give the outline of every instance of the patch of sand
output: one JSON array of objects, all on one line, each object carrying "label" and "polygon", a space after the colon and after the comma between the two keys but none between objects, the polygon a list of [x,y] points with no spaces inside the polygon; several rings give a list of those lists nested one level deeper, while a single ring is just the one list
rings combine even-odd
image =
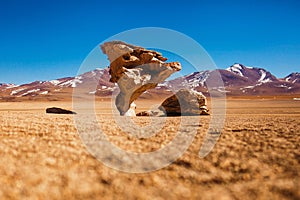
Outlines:
[{"label": "patch of sand", "polygon": [[[299,102],[288,99],[267,99],[263,100],[229,99],[227,103],[227,114],[224,130],[218,142],[213,150],[207,157],[200,159],[198,153],[210,121],[210,116],[200,116],[201,125],[192,144],[183,156],[167,167],[154,172],[141,174],[130,174],[114,170],[105,166],[88,153],[81,141],[74,125],[73,116],[67,115],[51,115],[45,114],[45,107],[56,106],[71,109],[73,105],[69,102],[30,102],[0,103],[0,199],[300,199],[300,107]],[[110,101],[103,101],[96,105],[96,112],[107,135],[113,143],[124,149],[137,152],[146,152],[155,150],[172,140],[180,122],[180,117],[167,118],[167,125],[163,128],[161,133],[147,139],[139,139],[132,137],[120,130],[112,123],[113,119],[110,113]],[[151,107],[151,101],[136,101],[140,110],[146,110]],[[142,125],[149,125],[149,117],[134,118],[135,123]]]}]

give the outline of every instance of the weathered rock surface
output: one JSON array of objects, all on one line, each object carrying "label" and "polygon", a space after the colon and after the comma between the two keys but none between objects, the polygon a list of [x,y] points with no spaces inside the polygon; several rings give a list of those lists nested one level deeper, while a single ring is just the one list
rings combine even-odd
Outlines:
[{"label": "weathered rock surface", "polygon": [[206,98],[202,93],[192,90],[181,89],[174,95],[168,98],[163,102],[159,108],[161,110],[165,112],[167,116],[171,116],[190,115],[208,115],[207,102]]},{"label": "weathered rock surface", "polygon": [[121,115],[124,115],[129,108],[129,105],[135,100],[144,92],[149,89],[155,88],[157,84],[162,82],[172,74],[177,71],[181,70],[181,64],[178,62],[174,62],[166,63],[167,58],[163,57],[160,53],[137,46],[127,44],[121,41],[114,41],[110,42],[107,42],[101,45],[102,52],[107,55],[110,62],[110,73],[111,77],[110,81],[119,84],[120,92],[116,98],[116,105]]},{"label": "weathered rock surface", "polygon": [[50,107],[52,108],[47,108],[46,111],[46,113],[57,114],[75,114],[77,113],[69,110],[68,110],[56,107]]}]

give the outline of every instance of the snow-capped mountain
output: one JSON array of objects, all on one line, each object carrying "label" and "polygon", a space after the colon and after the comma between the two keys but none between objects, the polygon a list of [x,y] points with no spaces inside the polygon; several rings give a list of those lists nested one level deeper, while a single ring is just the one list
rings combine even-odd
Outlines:
[{"label": "snow-capped mountain", "polygon": [[286,81],[292,83],[300,83],[300,73],[292,73],[290,74],[283,79]]},{"label": "snow-capped mountain", "polygon": [[300,78],[299,73],[294,73],[288,76],[283,79],[279,79],[275,77],[272,73],[262,68],[250,67],[246,66],[237,63],[224,70],[220,69],[211,71],[196,72],[189,75],[172,80],[164,84],[170,88],[175,88],[179,86],[184,87],[193,88],[199,91],[206,93],[208,92],[208,88],[220,87],[220,83],[214,85],[214,81],[218,79],[214,78],[220,76],[223,82],[224,86],[224,91],[229,95],[275,95],[296,94],[300,94],[300,86],[299,82]]},{"label": "snow-capped mountain", "polygon": [[247,67],[241,64],[240,64],[237,63],[226,69],[228,71],[236,74],[242,77],[244,77],[248,79],[248,81],[252,81],[258,83],[265,83],[275,81],[278,79],[268,71],[265,71],[267,70],[261,68]]},{"label": "snow-capped mountain", "polygon": [[[154,89],[146,92],[143,98],[147,98],[154,94],[157,95],[166,95],[172,91],[176,91],[182,88],[188,88],[197,90],[209,95],[208,90],[213,88],[226,93],[228,95],[253,95],[257,96],[270,95],[277,95],[300,94],[300,73],[293,73],[281,79],[277,78],[270,72],[262,68],[249,67],[237,63],[225,69],[220,69],[216,70],[195,72],[160,84]],[[73,88],[84,86],[84,93],[87,95],[106,96],[110,96],[117,86],[109,81],[110,77],[109,72],[109,68],[97,69],[87,72],[75,77],[68,77],[47,81],[36,81],[31,83],[20,85],[8,84],[0,83],[0,101],[16,101],[19,99],[34,99],[57,100],[64,99],[72,97]],[[220,82],[216,82],[216,80],[223,80]],[[220,79],[216,79],[216,77],[222,78]]]},{"label": "snow-capped mountain", "polygon": [[[236,82],[232,82],[232,88],[237,89],[245,94],[256,95],[260,95],[293,94],[300,92],[300,87],[295,80],[297,80],[296,73],[289,75],[290,76],[283,79],[276,78],[272,73],[262,68],[248,67],[241,64],[235,64],[230,67],[226,69],[226,70],[236,74],[246,79],[243,83],[239,83],[238,86]],[[238,93],[240,92],[232,90],[233,93]],[[298,76],[300,79],[299,74],[298,72]]]},{"label": "snow-capped mountain", "polygon": [[[87,94],[107,95],[111,94],[116,84],[109,82],[110,77],[108,68],[104,69],[96,69],[94,70],[75,77],[67,77],[53,80],[49,81],[37,81],[30,83],[21,85],[5,84],[0,84],[0,100],[15,100],[20,98],[35,99],[39,99],[58,100],[62,99],[66,97],[71,98],[72,94],[73,88],[80,86],[81,84],[85,84],[85,88],[94,88],[93,91],[86,91]],[[95,89],[95,85],[88,87],[90,84],[95,83],[96,80],[98,84]]]}]

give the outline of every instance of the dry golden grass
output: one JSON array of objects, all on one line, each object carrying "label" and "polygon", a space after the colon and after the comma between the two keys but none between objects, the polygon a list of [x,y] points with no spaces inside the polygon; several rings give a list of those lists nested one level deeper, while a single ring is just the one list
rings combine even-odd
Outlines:
[{"label": "dry golden grass", "polygon": [[[210,116],[200,116],[201,125],[192,144],[184,155],[171,165],[155,172],[140,174],[131,174],[117,171],[105,166],[89,154],[80,140],[74,125],[73,116],[67,115],[53,115],[45,114],[45,107],[57,106],[69,109],[73,106],[68,102],[36,102],[0,103],[0,199],[300,199],[300,108],[299,101],[284,99],[277,100],[231,99],[227,105],[227,115],[224,130],[218,142],[213,150],[207,157],[200,159],[198,153],[209,124]],[[172,139],[178,127],[179,117],[167,118],[167,124],[160,133],[148,139],[139,140],[124,133],[114,124],[109,109],[110,101],[104,101],[97,104],[97,112],[101,125],[112,142],[124,149],[139,152],[146,152],[158,149]],[[149,118],[142,117],[134,119],[135,123],[145,126],[149,123]],[[149,107],[150,101],[138,101],[139,110],[145,110]]]}]

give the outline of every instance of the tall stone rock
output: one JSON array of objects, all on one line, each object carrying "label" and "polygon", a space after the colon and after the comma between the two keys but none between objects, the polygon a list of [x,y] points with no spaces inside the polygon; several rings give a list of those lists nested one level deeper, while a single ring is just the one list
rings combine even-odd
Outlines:
[{"label": "tall stone rock", "polygon": [[181,70],[181,64],[178,62],[174,62],[166,63],[167,58],[163,57],[162,54],[152,50],[148,50],[142,47],[136,46],[120,41],[110,41],[112,42],[107,42],[101,45],[102,52],[107,55],[110,62],[110,73],[111,77],[110,81],[118,84],[120,91],[116,98],[116,105],[121,115],[123,115],[127,112],[129,108],[131,103],[135,100],[144,92],[149,89],[155,88],[157,84],[162,82],[172,74],[176,72]]}]

